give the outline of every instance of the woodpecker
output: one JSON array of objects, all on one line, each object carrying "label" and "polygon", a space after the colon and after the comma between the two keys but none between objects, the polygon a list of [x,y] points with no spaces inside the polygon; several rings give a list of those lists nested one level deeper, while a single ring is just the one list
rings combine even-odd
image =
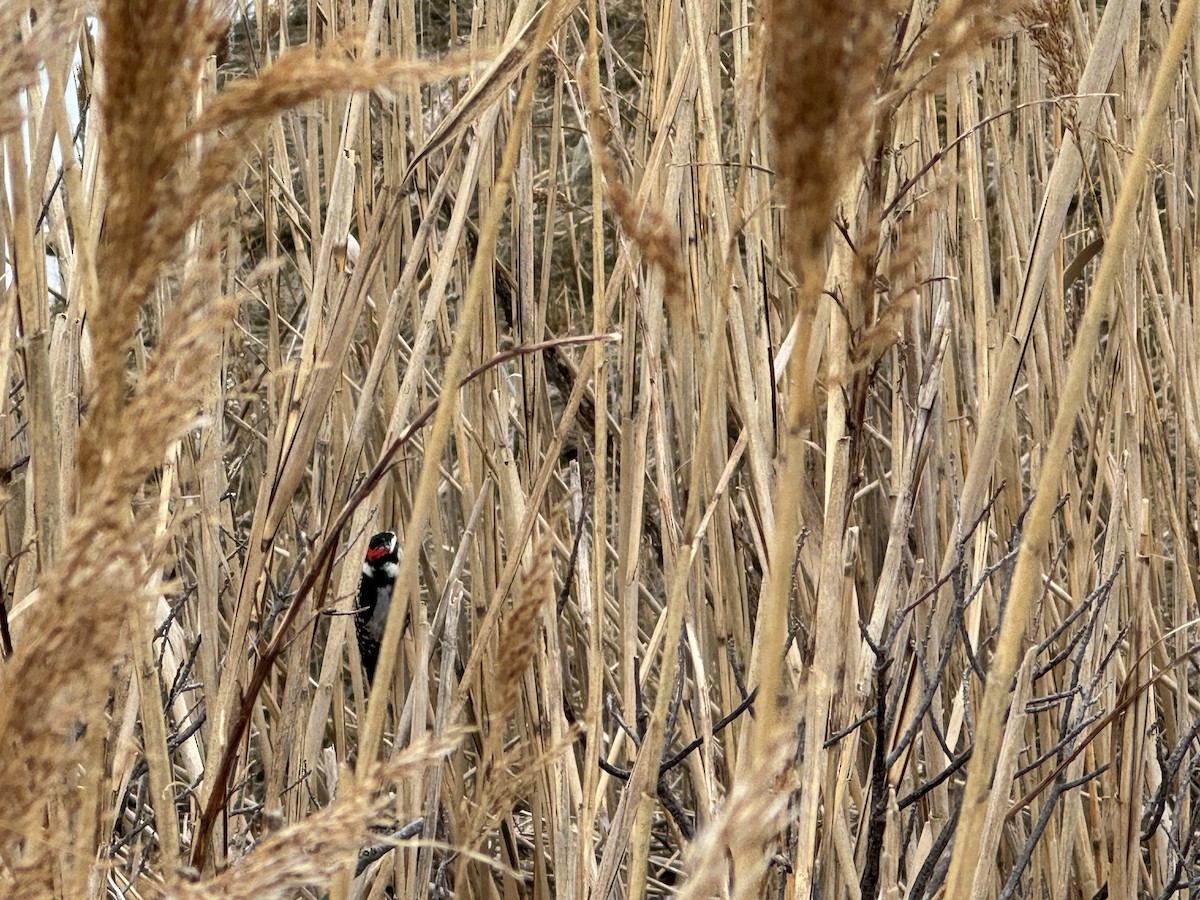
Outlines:
[{"label": "woodpecker", "polygon": [[369,685],[373,680],[398,569],[398,548],[396,535],[392,532],[381,532],[371,537],[362,568],[355,621],[356,633],[361,660],[366,670]]}]

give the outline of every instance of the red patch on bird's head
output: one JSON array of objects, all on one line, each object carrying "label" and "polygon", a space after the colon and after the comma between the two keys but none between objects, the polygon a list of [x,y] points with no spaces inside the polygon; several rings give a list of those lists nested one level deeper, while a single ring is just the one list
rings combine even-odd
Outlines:
[{"label": "red patch on bird's head", "polygon": [[366,556],[367,561],[373,563],[378,561],[389,555],[390,550],[390,546],[382,546],[378,547],[372,547],[368,549]]}]

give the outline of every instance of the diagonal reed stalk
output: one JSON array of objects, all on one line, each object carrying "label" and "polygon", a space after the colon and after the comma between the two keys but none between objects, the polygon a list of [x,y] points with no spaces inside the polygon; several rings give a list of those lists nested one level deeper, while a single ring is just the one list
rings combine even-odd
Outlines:
[{"label": "diagonal reed stalk", "polygon": [[1087,401],[1087,388],[1101,325],[1109,309],[1135,224],[1137,206],[1142,202],[1152,149],[1159,143],[1162,119],[1169,103],[1187,41],[1195,26],[1197,3],[1185,0],[1178,6],[1141,121],[1105,240],[1103,256],[1072,346],[1058,407],[1031,507],[1026,517],[1006,610],[978,720],[974,751],[963,799],[962,831],[956,843],[947,884],[949,898],[973,896],[976,868],[994,855],[995,847],[980,845],[983,817],[991,804],[987,802],[1005,714],[1009,706],[1009,690],[1036,595],[1040,592],[1052,517],[1058,502],[1057,494],[1076,422]]}]

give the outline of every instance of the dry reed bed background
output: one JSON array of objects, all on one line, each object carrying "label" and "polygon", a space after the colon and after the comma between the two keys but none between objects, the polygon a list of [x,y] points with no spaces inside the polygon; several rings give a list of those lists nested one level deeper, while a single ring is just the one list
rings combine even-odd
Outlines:
[{"label": "dry reed bed background", "polygon": [[[1192,285],[1200,112],[1193,80],[1195,5],[1045,0],[1023,5],[775,0],[771,3],[499,2],[460,7],[357,0],[232,9],[202,1],[0,6],[0,130],[6,157],[0,350],[8,390],[0,413],[4,598],[0,627],[0,895],[21,897],[396,896],[1165,897],[1200,882],[1194,645],[1199,361]],[[373,690],[365,690],[351,624],[360,561],[370,534],[388,526],[402,536],[398,598]]]}]

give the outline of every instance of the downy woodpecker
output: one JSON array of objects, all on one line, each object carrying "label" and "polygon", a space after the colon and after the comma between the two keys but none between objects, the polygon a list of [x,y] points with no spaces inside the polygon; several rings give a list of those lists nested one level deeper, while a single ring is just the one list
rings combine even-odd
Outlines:
[{"label": "downy woodpecker", "polygon": [[398,569],[398,548],[396,535],[391,532],[381,532],[371,537],[362,568],[355,621],[356,633],[360,656],[367,674],[369,685],[373,680]]}]

